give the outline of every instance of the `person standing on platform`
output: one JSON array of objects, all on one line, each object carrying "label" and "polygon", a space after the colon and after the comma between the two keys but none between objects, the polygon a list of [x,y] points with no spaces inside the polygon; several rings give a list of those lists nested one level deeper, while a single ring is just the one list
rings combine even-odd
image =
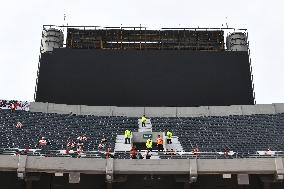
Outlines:
[{"label": "person standing on platform", "polygon": [[152,151],[152,139],[148,138],[150,139],[147,139],[146,143],[146,147],[148,151]]},{"label": "person standing on platform", "polygon": [[166,136],[167,140],[167,144],[172,144],[172,134],[173,136],[172,132],[168,131],[167,130]]},{"label": "person standing on platform", "polygon": [[144,114],[141,118],[142,127],[146,127],[146,125],[147,119],[145,115]]},{"label": "person standing on platform", "polygon": [[130,144],[130,140],[132,133],[131,131],[127,129],[127,131],[126,129],[124,134],[125,140],[125,144]]},{"label": "person standing on platform", "polygon": [[161,151],[163,151],[163,138],[159,135],[158,134],[157,143],[159,153]]}]

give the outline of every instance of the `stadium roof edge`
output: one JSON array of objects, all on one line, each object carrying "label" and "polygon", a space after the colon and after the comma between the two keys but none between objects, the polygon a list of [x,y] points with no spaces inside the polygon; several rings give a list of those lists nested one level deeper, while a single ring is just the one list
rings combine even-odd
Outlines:
[{"label": "stadium roof edge", "polygon": [[241,115],[267,114],[284,113],[284,103],[263,104],[249,105],[242,105],[220,106],[211,106],[189,107],[128,107],[106,106],[97,106],[75,105],[58,104],[50,103],[32,102],[30,105],[30,112],[56,113],[63,114],[68,114],[71,112],[78,115],[85,115],[108,116],[118,116],[139,117],[144,114],[149,117],[190,117],[213,116],[218,116]]}]

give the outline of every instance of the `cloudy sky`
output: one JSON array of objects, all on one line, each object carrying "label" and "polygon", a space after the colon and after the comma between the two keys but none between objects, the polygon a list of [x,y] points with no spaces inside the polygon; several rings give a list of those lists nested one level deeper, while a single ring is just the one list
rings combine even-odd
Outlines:
[{"label": "cloudy sky", "polygon": [[141,1],[129,0],[105,0],[101,1],[89,0],[25,0],[9,0],[1,1],[0,14],[0,99],[13,99],[33,101],[35,86],[42,27],[45,24],[63,25],[63,14],[67,15],[66,21],[71,25],[88,25],[111,26],[137,26],[140,24],[154,29],[164,27],[220,27],[227,22],[229,27],[242,28],[247,28],[249,33],[249,37],[253,70],[256,98],[257,104],[268,103],[284,103],[284,75],[283,71],[284,67],[284,2],[280,0],[240,0],[236,1],[228,0],[198,0],[193,1],[189,0],[145,0]]}]

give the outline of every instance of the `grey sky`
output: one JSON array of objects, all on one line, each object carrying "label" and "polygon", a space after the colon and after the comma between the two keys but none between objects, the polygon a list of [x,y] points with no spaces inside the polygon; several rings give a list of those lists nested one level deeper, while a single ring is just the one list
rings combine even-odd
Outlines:
[{"label": "grey sky", "polygon": [[284,2],[280,0],[240,0],[236,1],[226,0],[200,0],[196,1],[184,0],[145,0],[141,1],[129,0],[106,0],[102,1],[86,0],[50,0],[46,1],[40,0],[10,0],[1,2],[0,13],[0,86],[0,99],[13,99],[33,101],[33,97],[35,84],[41,36],[42,25],[47,24],[51,24],[62,25],[64,12],[67,16],[67,21],[69,25],[88,25],[111,26],[137,26],[140,24],[154,29],[164,27],[220,27],[227,22],[229,27],[242,28],[247,28],[249,33],[249,37],[253,70],[256,98],[257,103],[277,103],[284,102],[284,76],[283,72],[284,66],[283,62],[284,58],[284,24],[283,20],[284,16]]}]

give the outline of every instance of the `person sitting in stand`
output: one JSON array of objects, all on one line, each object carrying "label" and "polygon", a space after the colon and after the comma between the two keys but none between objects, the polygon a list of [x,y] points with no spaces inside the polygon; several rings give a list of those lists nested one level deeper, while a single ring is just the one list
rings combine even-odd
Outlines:
[{"label": "person sitting in stand", "polygon": [[139,150],[137,157],[138,155],[138,159],[143,159],[144,158]]},{"label": "person sitting in stand", "polygon": [[151,154],[150,150],[146,150],[144,155],[145,157],[145,159],[150,159],[151,158]]},{"label": "person sitting in stand", "polygon": [[43,137],[39,140],[39,144],[38,142],[39,146],[45,146],[49,144],[49,143],[45,137]]},{"label": "person sitting in stand", "polygon": [[103,144],[107,143],[107,139],[103,134],[103,138],[101,140],[101,144]]},{"label": "person sitting in stand", "polygon": [[98,146],[99,151],[100,150],[104,150],[102,149],[106,146],[104,144],[100,143]]},{"label": "person sitting in stand", "polygon": [[86,142],[88,139],[85,134],[84,136],[83,134],[82,138],[83,142]]},{"label": "person sitting in stand", "polygon": [[82,146],[78,146],[77,149],[77,157],[80,158],[83,152],[83,147]]},{"label": "person sitting in stand", "polygon": [[77,137],[77,146],[84,146],[84,142],[88,141],[87,140],[87,137],[84,135]]},{"label": "person sitting in stand", "polygon": [[137,159],[137,150],[135,146],[133,146],[130,151],[130,155],[131,159]]},{"label": "person sitting in stand", "polygon": [[200,153],[199,149],[198,148],[197,146],[196,148],[194,148],[192,152],[194,156],[195,154],[197,157]]},{"label": "person sitting in stand", "polygon": [[0,108],[3,107],[7,106],[6,105],[6,102],[4,100],[0,100]]},{"label": "person sitting in stand", "polygon": [[69,140],[67,144],[67,148],[68,150],[72,149],[73,150],[75,148],[76,144],[73,140]]},{"label": "person sitting in stand", "polygon": [[11,103],[10,108],[12,112],[15,112],[17,108],[17,104],[15,103]]},{"label": "person sitting in stand", "polygon": [[142,127],[146,127],[146,125],[147,119],[145,115],[144,114],[141,118]]},{"label": "person sitting in stand", "polygon": [[16,125],[16,128],[22,128],[23,126],[23,125],[19,120]]},{"label": "person sitting in stand", "polygon": [[82,136],[77,137],[77,139],[79,142],[83,142],[87,141],[87,137],[84,135],[80,135]]},{"label": "person sitting in stand", "polygon": [[79,141],[76,145],[78,150],[78,146],[79,147],[83,148],[84,147],[84,143],[82,142],[80,143]]},{"label": "person sitting in stand", "polygon": [[111,147],[107,148],[107,150],[105,154],[106,154],[106,159],[110,158],[114,158],[114,156],[111,152],[111,148],[109,148]]},{"label": "person sitting in stand", "polygon": [[24,151],[24,154],[27,155],[30,151],[30,150],[27,146]]},{"label": "person sitting in stand", "polygon": [[227,148],[225,148],[224,151],[224,156],[227,157],[228,157],[230,150]]},{"label": "person sitting in stand", "polygon": [[269,147],[265,153],[265,155],[274,155],[274,153]]}]

